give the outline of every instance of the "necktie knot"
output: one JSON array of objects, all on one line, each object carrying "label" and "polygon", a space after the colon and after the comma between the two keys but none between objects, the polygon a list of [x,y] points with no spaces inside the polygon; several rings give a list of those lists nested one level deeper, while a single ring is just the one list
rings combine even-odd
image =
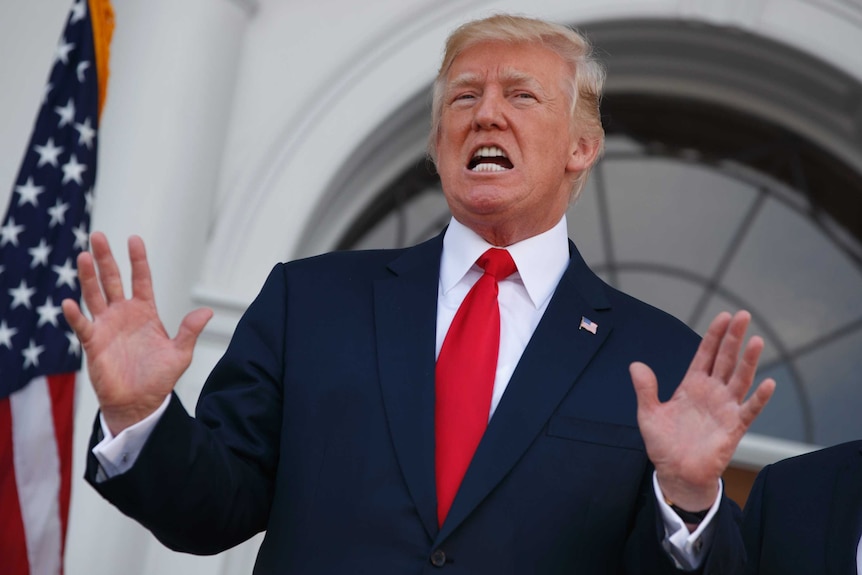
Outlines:
[{"label": "necktie knot", "polygon": [[477,265],[484,269],[485,273],[492,275],[498,282],[513,274],[517,269],[516,265],[508,251],[504,249],[492,248],[482,254],[477,261]]}]

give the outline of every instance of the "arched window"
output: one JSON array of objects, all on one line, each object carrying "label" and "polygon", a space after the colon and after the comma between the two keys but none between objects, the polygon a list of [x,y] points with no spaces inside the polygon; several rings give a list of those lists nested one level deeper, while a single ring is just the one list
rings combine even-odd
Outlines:
[{"label": "arched window", "polygon": [[[855,79],[789,47],[729,29],[665,21],[633,21],[593,25],[588,31],[608,64],[608,81],[602,116],[608,136],[606,149],[578,203],[569,210],[570,233],[589,264],[608,282],[679,317],[700,333],[718,310],[748,308],[754,316],[753,330],[767,341],[758,378],[772,375],[779,383],[774,399],[751,430],[757,434],[814,445],[827,445],[862,437],[858,414],[862,401],[862,186],[862,117],[857,110],[862,88]],[[437,177],[422,152],[428,119],[427,96],[423,94],[402,110],[363,149],[368,156],[338,178],[328,212],[320,214],[314,226],[333,234],[325,224],[350,213],[349,224],[337,228],[336,248],[347,249],[412,245],[437,233],[450,218]],[[404,157],[406,148],[414,153],[397,168],[380,166],[389,157]],[[339,192],[338,185],[365,193]],[[388,169],[392,175],[383,182],[379,179]]]}]

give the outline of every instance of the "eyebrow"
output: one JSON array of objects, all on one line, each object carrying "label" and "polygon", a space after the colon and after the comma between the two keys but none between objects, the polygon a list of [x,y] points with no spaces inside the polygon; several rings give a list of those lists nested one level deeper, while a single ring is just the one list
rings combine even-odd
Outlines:
[{"label": "eyebrow", "polygon": [[452,90],[476,85],[481,82],[481,77],[478,73],[466,72],[468,73],[463,73],[446,82],[446,91],[448,92]]},{"label": "eyebrow", "polygon": [[[501,71],[501,80],[504,85],[510,85],[525,84],[544,93],[545,91],[541,84],[531,75],[513,68],[506,68]],[[474,72],[466,72],[457,76],[448,82],[446,86],[446,92],[466,87],[475,86],[482,83],[483,76]]]}]

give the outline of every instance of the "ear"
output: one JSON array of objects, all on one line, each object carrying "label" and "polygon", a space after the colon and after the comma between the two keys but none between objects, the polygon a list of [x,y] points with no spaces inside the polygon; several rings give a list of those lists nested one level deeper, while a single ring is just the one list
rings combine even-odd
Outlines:
[{"label": "ear", "polygon": [[574,173],[579,173],[591,167],[596,160],[600,150],[600,141],[586,136],[580,136],[573,149],[566,166],[567,172]]}]

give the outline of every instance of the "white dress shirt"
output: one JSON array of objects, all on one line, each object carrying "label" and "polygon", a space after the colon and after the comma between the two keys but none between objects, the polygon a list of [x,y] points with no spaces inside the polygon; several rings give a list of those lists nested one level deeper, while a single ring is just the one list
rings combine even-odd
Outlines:
[{"label": "white dress shirt", "polygon": [[[567,224],[565,215],[556,226],[541,234],[506,247],[517,266],[517,272],[499,282],[498,300],[501,318],[500,348],[489,419],[493,414],[520,359],[569,263]],[[443,341],[458,308],[470,289],[484,272],[475,262],[491,246],[474,232],[453,218],[444,236],[438,293],[436,353],[440,351]],[[719,495],[704,520],[691,534],[684,522],[665,502],[655,476],[653,480],[655,493],[665,525],[666,536],[664,547],[680,568],[695,569],[702,563],[712,541],[711,521],[720,504],[722,486],[719,484]],[[131,469],[151,431],[169,403],[169,396],[157,411],[114,437],[102,418],[103,440],[92,449],[101,466],[106,479]]]}]

